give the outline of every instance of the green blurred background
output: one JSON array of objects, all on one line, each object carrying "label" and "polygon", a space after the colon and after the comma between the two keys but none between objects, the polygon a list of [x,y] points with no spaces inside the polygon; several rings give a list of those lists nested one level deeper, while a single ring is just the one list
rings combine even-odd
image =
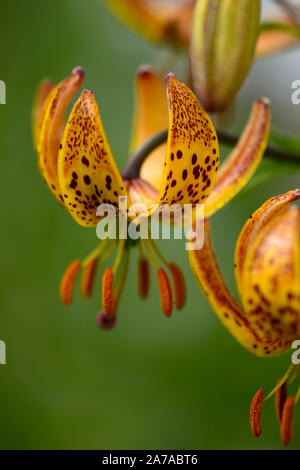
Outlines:
[{"label": "green blurred background", "polygon": [[[86,255],[96,244],[95,229],[84,230],[59,206],[46,188],[38,172],[31,137],[31,104],[38,82],[47,75],[59,80],[67,76],[74,66],[81,65],[86,71],[85,87],[94,90],[99,103],[105,128],[118,163],[122,166],[126,162],[133,109],[133,83],[136,69],[142,63],[151,63],[161,59],[161,52],[138,38],[114,19],[98,0],[77,0],[25,1],[10,0],[1,4],[1,79],[7,83],[7,105],[0,105],[0,172],[2,200],[1,248],[1,298],[0,337],[7,344],[7,365],[0,366],[0,448],[5,449],[248,449],[282,449],[273,402],[266,403],[263,412],[263,434],[259,440],[251,436],[248,422],[249,402],[260,385],[269,390],[288,365],[289,356],[272,359],[257,359],[241,348],[220,323],[197,287],[188,266],[183,242],[161,242],[165,255],[180,264],[186,272],[188,288],[188,303],[184,310],[167,319],[161,313],[154,275],[151,296],[145,303],[136,296],[136,256],[132,256],[130,274],[121,304],[118,328],[108,333],[95,327],[95,313],[100,310],[100,277],[93,299],[84,302],[76,292],[74,304],[68,308],[61,306],[58,290],[61,274],[70,261]],[[300,56],[298,51],[257,62],[239,98],[233,117],[236,129],[241,129],[247,118],[252,100],[262,95],[272,99],[274,125],[295,135],[300,134],[299,117],[300,108],[291,104],[291,80],[300,79]],[[235,291],[232,267],[234,244],[247,217],[268,197],[299,186],[298,168],[291,168],[293,176],[280,176],[251,191],[246,191],[212,219],[213,234],[220,263],[231,288]],[[267,179],[279,169],[267,160],[259,171],[255,181]],[[294,448],[300,448],[300,409],[296,409]]]}]

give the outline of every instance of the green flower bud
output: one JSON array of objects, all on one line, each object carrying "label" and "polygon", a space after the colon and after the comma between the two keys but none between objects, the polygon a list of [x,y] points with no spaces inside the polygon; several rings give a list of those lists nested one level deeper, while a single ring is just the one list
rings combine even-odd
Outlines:
[{"label": "green flower bud", "polygon": [[213,112],[226,110],[233,102],[250,69],[253,58],[260,25],[260,0],[197,0],[194,13],[191,42],[191,68],[195,91],[206,110]]}]

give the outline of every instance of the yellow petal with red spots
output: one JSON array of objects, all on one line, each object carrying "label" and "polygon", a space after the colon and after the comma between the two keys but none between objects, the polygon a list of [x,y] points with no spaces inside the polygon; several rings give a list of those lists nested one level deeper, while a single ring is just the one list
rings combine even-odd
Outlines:
[{"label": "yellow petal with red spots", "polygon": [[294,190],[272,198],[267,201],[248,219],[241,232],[237,241],[235,251],[235,262],[234,260],[236,282],[240,296],[242,296],[243,290],[243,279],[246,256],[252,244],[256,239],[259,234],[264,228],[266,226],[280,216],[287,210],[291,203],[300,198],[300,190]]},{"label": "yellow petal with red spots", "polygon": [[192,271],[199,286],[211,305],[213,309],[223,324],[230,332],[244,347],[257,356],[276,355],[284,352],[290,348],[290,342],[282,339],[273,341],[268,341],[263,337],[259,336],[253,327],[240,305],[230,292],[226,284],[219,267],[213,246],[210,233],[210,224],[208,220],[205,221],[204,247],[200,250],[189,250],[188,255],[189,261]]},{"label": "yellow petal with red spots", "polygon": [[217,136],[213,124],[194,94],[187,86],[170,74],[167,78],[167,90],[170,118],[166,157],[160,191],[158,197],[157,204],[178,204],[182,207],[186,204],[196,205],[205,202],[215,184],[219,162],[219,149]]},{"label": "yellow petal with red spots", "polygon": [[58,160],[58,177],[65,204],[73,218],[82,226],[95,226],[100,219],[96,215],[97,207],[102,204],[109,204],[116,207],[116,214],[118,214],[119,196],[126,196],[127,194],[124,184],[114,160],[101,120],[97,104],[93,93],[85,89],[75,104],[65,128]]},{"label": "yellow petal with red spots", "polygon": [[45,79],[39,86],[35,97],[33,109],[33,114],[32,119],[34,143],[36,149],[38,152],[41,131],[44,118],[47,107],[47,98],[49,99],[50,92],[52,91],[56,84],[50,79]]},{"label": "yellow petal with red spots", "polygon": [[157,42],[166,42],[177,45],[188,46],[190,34],[192,16],[195,0],[184,0],[178,3],[166,4],[152,0],[105,0],[107,4],[116,15],[119,18],[132,29],[148,39]]},{"label": "yellow petal with red spots", "polygon": [[231,200],[247,183],[258,167],[267,145],[270,127],[271,114],[269,105],[267,101],[262,99],[255,102],[252,111],[249,121],[237,145],[230,155],[222,165],[219,172],[217,180],[210,195],[205,204],[205,216],[209,217]]},{"label": "yellow petal with red spots", "polygon": [[[133,151],[153,135],[168,128],[169,122],[168,104],[166,94],[166,89],[164,81],[148,67],[143,67],[138,73],[136,81],[136,104],[131,152]],[[158,192],[161,185],[163,169],[167,148],[167,144],[163,144],[149,154],[142,165],[140,173],[141,178],[150,183]]]},{"label": "yellow petal with red spots", "polygon": [[52,192],[61,203],[63,199],[59,186],[57,172],[57,163],[59,147],[61,139],[63,119],[65,111],[73,96],[80,87],[84,78],[84,73],[82,69],[77,67],[68,78],[63,81],[50,92],[49,98],[46,99],[47,107],[43,120],[39,145],[39,166],[46,182]]},{"label": "yellow petal with red spots", "polygon": [[241,296],[247,316],[258,335],[269,341],[275,341],[281,339],[292,341],[300,337],[300,278],[299,247],[300,213],[298,207],[294,206],[279,216],[267,223],[249,246],[244,265]]}]

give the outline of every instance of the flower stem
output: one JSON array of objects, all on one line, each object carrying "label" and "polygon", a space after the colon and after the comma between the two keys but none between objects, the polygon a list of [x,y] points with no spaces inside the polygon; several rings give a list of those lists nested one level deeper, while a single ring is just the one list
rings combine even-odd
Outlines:
[{"label": "flower stem", "polygon": [[165,130],[152,136],[133,152],[131,156],[122,173],[123,180],[130,180],[138,178],[142,164],[148,155],[159,146],[167,141],[168,135],[168,130]]},{"label": "flower stem", "polygon": [[300,25],[300,10],[298,10],[296,6],[291,3],[290,1],[286,0],[273,0],[275,3],[288,13],[289,16],[299,25]]},{"label": "flower stem", "polygon": [[[152,136],[133,152],[129,160],[122,173],[123,180],[130,180],[138,178],[142,164],[149,154],[159,146],[167,141],[168,137],[168,131],[167,129]],[[266,149],[265,154],[272,159],[287,161],[296,163],[300,163],[300,154],[293,153],[289,153],[278,148],[271,144]],[[237,143],[240,137],[225,131],[219,130],[217,133],[220,143],[233,148]]]}]

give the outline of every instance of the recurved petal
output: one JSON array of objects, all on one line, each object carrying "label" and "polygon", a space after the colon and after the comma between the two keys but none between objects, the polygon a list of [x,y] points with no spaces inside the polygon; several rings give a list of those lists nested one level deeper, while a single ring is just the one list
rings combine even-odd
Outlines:
[{"label": "recurved petal", "polygon": [[266,148],[269,134],[271,114],[269,105],[266,100],[262,99],[255,102],[252,111],[249,121],[236,147],[230,155],[221,166],[216,183],[213,188],[211,193],[205,204],[205,216],[209,217],[231,200],[247,183],[257,169]]},{"label": "recurved petal", "polygon": [[39,166],[46,182],[52,192],[60,202],[64,202],[59,186],[57,172],[57,161],[60,142],[61,138],[64,115],[65,111],[73,96],[82,84],[84,77],[84,73],[82,69],[78,67],[73,70],[70,76],[58,85],[51,91],[46,100],[47,107],[43,119],[39,145]]},{"label": "recurved petal", "polygon": [[192,17],[195,0],[184,0],[180,3],[164,4],[151,0],[105,0],[106,3],[116,15],[119,18],[132,29],[148,39],[157,42],[166,42],[180,45],[187,46],[189,41]]},{"label": "recurved petal", "polygon": [[279,354],[285,351],[290,347],[290,343],[280,340],[272,342],[267,342],[263,337],[259,337],[253,328],[240,305],[230,292],[226,284],[219,267],[211,239],[209,222],[206,218],[205,222],[204,247],[200,250],[188,250],[188,257],[192,271],[199,286],[211,305],[213,309],[223,324],[238,341],[242,345],[256,356],[274,355]]},{"label": "recurved petal", "polygon": [[262,231],[266,227],[287,210],[291,203],[300,198],[300,190],[297,189],[275,197],[273,197],[264,203],[247,221],[240,234],[236,244],[234,265],[235,267],[235,274],[238,290],[241,297],[243,290],[243,279],[245,262],[248,251],[253,243]]},{"label": "recurved petal", "polygon": [[244,271],[242,284],[241,297],[248,319],[258,334],[270,341],[282,339],[291,341],[298,338],[300,333],[300,279],[299,246],[300,214],[299,208],[295,206],[268,223],[249,246],[244,265]]},{"label": "recurved petal", "polygon": [[[136,102],[131,151],[133,151],[149,138],[155,134],[168,128],[169,121],[168,106],[166,94],[166,89],[164,81],[148,67],[144,67],[139,70],[136,81]],[[165,143],[158,147],[158,148],[151,152],[142,165],[140,174],[141,178],[150,183],[158,192],[161,184],[164,161],[167,147]]]},{"label": "recurved petal", "polygon": [[36,94],[33,107],[32,122],[34,142],[35,147],[38,152],[41,130],[47,106],[47,102],[46,101],[54,87],[55,87],[55,83],[49,79],[45,79],[39,86]]},{"label": "recurved petal", "polygon": [[82,226],[95,226],[100,219],[96,214],[97,207],[102,204],[109,204],[116,207],[116,214],[118,214],[119,197],[127,195],[122,178],[115,163],[101,120],[97,104],[93,93],[85,89],[74,106],[65,128],[58,159],[58,177],[65,204],[73,218]]}]

